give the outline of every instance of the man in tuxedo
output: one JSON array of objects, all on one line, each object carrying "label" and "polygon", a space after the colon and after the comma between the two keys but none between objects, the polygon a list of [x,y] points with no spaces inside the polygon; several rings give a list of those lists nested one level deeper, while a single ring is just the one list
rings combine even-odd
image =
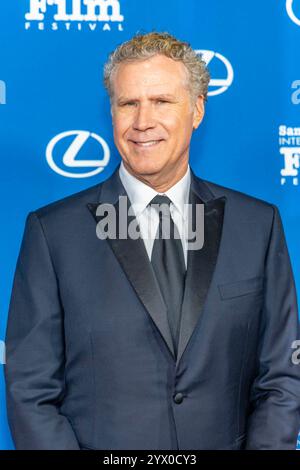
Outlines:
[{"label": "man in tuxedo", "polygon": [[[29,213],[16,268],[10,305],[6,339],[7,351],[6,377],[8,417],[16,449],[295,449],[300,422],[300,367],[294,356],[299,330],[295,287],[280,214],[275,205],[199,178],[189,166],[190,138],[203,119],[209,76],[204,62],[189,46],[166,33],[150,33],[137,36],[122,44],[111,54],[105,67],[104,79],[110,96],[115,143],[121,157],[121,164],[106,181]],[[124,210],[120,197],[126,200],[126,209],[131,209],[124,228],[135,222],[137,237],[122,236]],[[195,237],[205,240],[196,249],[184,229],[195,227]],[[115,216],[117,230],[114,236],[110,226]],[[197,218],[197,207],[202,208],[202,217]]]}]

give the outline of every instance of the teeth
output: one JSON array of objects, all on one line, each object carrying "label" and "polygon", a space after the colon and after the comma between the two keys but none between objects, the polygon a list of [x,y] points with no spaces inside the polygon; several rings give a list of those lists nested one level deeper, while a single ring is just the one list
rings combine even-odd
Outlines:
[{"label": "teeth", "polygon": [[146,147],[151,146],[159,142],[158,140],[152,140],[154,141],[142,142],[136,142],[136,144]]}]

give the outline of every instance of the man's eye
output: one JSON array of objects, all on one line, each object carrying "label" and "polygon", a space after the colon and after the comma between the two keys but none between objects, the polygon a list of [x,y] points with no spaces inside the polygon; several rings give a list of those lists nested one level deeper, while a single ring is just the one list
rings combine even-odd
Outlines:
[{"label": "man's eye", "polygon": [[133,106],[137,103],[133,102],[126,102],[125,104],[124,102],[122,106]]},{"label": "man's eye", "polygon": [[166,100],[157,100],[158,105],[159,104],[163,104],[169,102]]}]

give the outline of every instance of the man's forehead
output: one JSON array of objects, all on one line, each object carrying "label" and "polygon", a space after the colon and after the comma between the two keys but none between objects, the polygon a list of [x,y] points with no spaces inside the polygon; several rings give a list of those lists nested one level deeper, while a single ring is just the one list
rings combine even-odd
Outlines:
[{"label": "man's forehead", "polygon": [[172,85],[166,81],[165,83],[151,84],[141,84],[141,86],[137,87],[130,83],[129,87],[122,85],[115,87],[115,95],[121,100],[129,98],[147,97],[149,98],[162,97],[171,99],[175,98],[179,95],[181,91],[179,87],[175,87],[172,83]]},{"label": "man's forehead", "polygon": [[177,74],[181,72],[185,69],[185,65],[181,61],[170,58],[162,54],[157,54],[153,56],[148,58],[134,60],[134,59],[126,61],[126,60],[118,64],[117,69],[136,72],[136,69],[140,71],[144,69],[146,71],[153,70],[160,71],[164,71],[172,73],[176,70]]},{"label": "man's forehead", "polygon": [[117,85],[118,89],[126,88],[134,88],[138,87],[147,88],[161,88],[161,92],[167,93],[166,88],[174,89],[187,80],[187,71],[184,64],[162,56],[154,56],[154,57],[141,61],[125,62],[118,65],[113,75],[114,84]]},{"label": "man's forehead", "polygon": [[172,79],[169,77],[156,76],[155,74],[151,74],[151,76],[134,76],[131,78],[126,79],[123,75],[114,80],[113,81],[114,94],[120,97],[125,97],[135,95],[152,96],[167,95],[171,98],[182,94],[184,88],[186,88],[187,80],[184,76],[172,77]]}]

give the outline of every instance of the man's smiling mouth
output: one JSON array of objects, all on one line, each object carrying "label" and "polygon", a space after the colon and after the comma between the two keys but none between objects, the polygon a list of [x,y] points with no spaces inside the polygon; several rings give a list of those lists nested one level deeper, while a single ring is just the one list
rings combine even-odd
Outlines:
[{"label": "man's smiling mouth", "polygon": [[155,146],[162,142],[162,139],[160,139],[158,140],[140,141],[135,141],[131,140],[131,142],[138,146],[142,148],[146,148]]}]

